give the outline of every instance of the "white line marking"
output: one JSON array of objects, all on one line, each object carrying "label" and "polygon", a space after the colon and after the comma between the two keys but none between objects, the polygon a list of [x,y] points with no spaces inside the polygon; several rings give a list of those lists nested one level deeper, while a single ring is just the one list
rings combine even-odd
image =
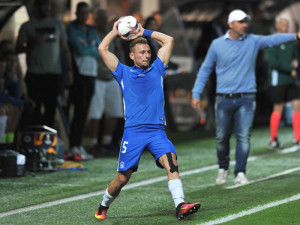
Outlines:
[{"label": "white line marking", "polygon": [[279,152],[281,154],[290,153],[291,152],[295,152],[299,150],[299,147],[297,146],[291,146],[293,147],[289,147],[284,149]]},{"label": "white line marking", "polygon": [[295,167],[297,168],[291,168],[293,169],[286,170],[282,172],[275,174],[265,177],[253,180],[250,180],[248,183],[244,184],[239,184],[231,186],[226,187],[226,189],[233,189],[243,186],[258,182],[267,180],[277,177],[291,173],[295,172],[296,171],[300,170],[300,167]]},{"label": "white line marking", "polygon": [[[58,183],[54,184],[56,183],[34,183],[34,185],[41,186],[61,186],[82,187],[88,186],[90,185],[80,184],[72,184]],[[28,185],[32,185],[32,183],[18,182],[13,182],[13,185]],[[11,183],[7,182],[0,182],[1,185],[6,185],[4,184],[11,185],[12,185]]]},{"label": "white line marking", "polygon": [[[102,190],[98,191],[89,193],[61,199],[49,202],[39,204],[22,208],[4,212],[0,213],[0,218],[7,216],[25,212],[27,212],[39,209],[57,205],[66,203],[78,200],[86,199],[87,198],[97,196],[105,193],[105,190]],[[128,184],[121,190],[126,190],[146,185],[151,184],[165,180],[167,180],[167,176],[163,176],[159,177],[134,183],[130,184]],[[192,170],[183,172],[180,173],[180,176],[184,176],[203,172],[210,170],[217,169],[219,165],[213,165],[205,167],[204,167],[197,169]],[[248,158],[248,161],[253,161],[265,156],[266,155],[262,155],[260,156],[253,156]],[[280,152],[276,152],[275,154],[282,152],[281,150]],[[232,163],[236,163],[233,161],[229,162]],[[289,152],[284,152],[287,153]]]},{"label": "white line marking", "polygon": [[300,199],[300,193],[297,194],[292,196],[288,198],[272,202],[268,203],[263,205],[257,206],[248,210],[244,210],[238,213],[229,215],[225,217],[218,219],[206,222],[197,225],[212,225],[224,223],[232,220],[259,212],[265,210],[269,208],[275,207],[283,204],[298,200]]}]

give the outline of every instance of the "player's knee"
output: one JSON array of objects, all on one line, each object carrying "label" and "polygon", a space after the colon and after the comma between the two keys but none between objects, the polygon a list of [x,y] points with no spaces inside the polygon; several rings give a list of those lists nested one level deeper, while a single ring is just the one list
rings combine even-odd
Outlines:
[{"label": "player's knee", "polygon": [[117,178],[117,180],[118,184],[121,188],[127,184],[130,178],[130,176],[122,175],[119,174]]},{"label": "player's knee", "polygon": [[173,160],[172,153],[167,153],[166,155],[167,157],[170,169],[170,171],[171,173],[178,172],[178,165],[176,161],[175,160],[174,158]]}]

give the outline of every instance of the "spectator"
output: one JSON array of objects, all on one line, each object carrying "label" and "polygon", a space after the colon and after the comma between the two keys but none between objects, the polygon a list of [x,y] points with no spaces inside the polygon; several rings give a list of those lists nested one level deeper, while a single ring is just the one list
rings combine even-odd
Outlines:
[{"label": "spectator", "polygon": [[[7,114],[5,105],[3,101],[0,96],[0,143],[4,142],[2,140],[3,136],[4,137],[6,129],[7,121]],[[4,94],[5,86],[5,82],[4,75],[6,68],[6,61],[2,55],[1,53],[0,58],[0,95],[1,97],[3,92]],[[4,139],[6,139],[5,137]]]},{"label": "spectator", "polygon": [[138,22],[138,23],[143,24],[144,24],[143,17],[141,13],[137,12],[136,12],[132,14],[133,18],[134,16]]},{"label": "spectator", "polygon": [[22,106],[23,106],[23,101],[19,97],[11,96],[7,88],[11,86],[7,85],[10,81],[6,73],[12,69],[8,68],[12,65],[8,63],[1,54],[0,61],[0,121],[1,127],[0,131],[1,139],[1,143],[10,144],[14,143],[14,136],[20,118]]},{"label": "spectator", "polygon": [[88,112],[90,104],[94,91],[95,79],[97,75],[97,70],[98,68],[97,61],[100,57],[96,47],[100,44],[100,40],[98,36],[97,31],[94,27],[86,24],[89,14],[89,7],[87,3],[83,2],[78,2],[76,10],[76,14],[77,18],[69,24],[67,31],[72,52],[76,67],[76,71],[74,79],[73,92],[74,113],[70,131],[71,132],[70,141],[71,152],[75,160],[84,160],[93,159],[92,155],[88,154],[82,145],[82,138],[84,129],[87,119]]},{"label": "spectator", "polygon": [[7,72],[6,76],[11,77],[10,81],[6,82],[6,89],[9,94],[15,97],[23,99],[23,105],[21,119],[17,129],[22,129],[32,124],[33,118],[33,113],[34,103],[32,99],[28,97],[28,93],[21,67],[17,54],[14,52],[15,48],[13,44],[10,40],[2,40],[0,43],[0,50],[6,57],[7,65]]},{"label": "spectator", "polygon": [[[67,42],[67,38],[63,24],[50,16],[51,10],[50,0],[35,0],[35,4],[37,15],[22,25],[20,29],[16,48],[18,53],[25,52],[27,56],[27,66],[28,70],[25,79],[27,85],[29,97],[35,102],[33,121],[34,124],[45,124],[53,128],[55,112],[57,104],[57,99],[62,87],[62,82],[61,55],[62,55],[67,65],[67,74],[69,83],[72,83],[72,66],[69,48]],[[44,105],[44,114],[41,110]]]},{"label": "spectator", "polygon": [[153,16],[156,22],[157,28],[158,30],[162,24],[163,20],[161,13],[157,12],[156,12],[151,16]]},{"label": "spectator", "polygon": [[22,74],[19,74],[18,71],[18,57],[16,53],[12,51],[6,51],[4,53],[7,59],[7,67],[5,75],[6,79],[5,86],[9,93],[12,97],[20,98],[21,96],[21,84]]},{"label": "spectator", "polygon": [[[117,124],[118,120],[123,117],[122,102],[122,96],[121,91],[118,84],[106,66],[101,57],[98,60],[98,75],[95,84],[95,92],[92,99],[90,109],[90,124],[89,126],[91,134],[92,148],[95,153],[107,153],[105,152],[118,153],[120,149],[114,145],[112,141],[113,139],[113,134]],[[95,11],[95,26],[101,39],[105,37],[108,32],[107,31],[108,19],[106,10],[99,10]],[[102,138],[100,145],[99,146],[98,140],[98,136],[99,124],[101,117],[105,114],[103,131]],[[118,55],[117,49],[117,45],[116,40],[111,44],[111,51]]]},{"label": "spectator", "polygon": [[213,69],[216,68],[217,84],[217,94],[215,106],[216,126],[216,144],[219,168],[216,183],[221,184],[226,183],[229,168],[230,156],[230,139],[232,131],[235,132],[237,141],[236,148],[236,162],[234,172],[235,178],[234,180],[235,184],[244,184],[249,182],[246,176],[246,166],[248,157],[250,150],[250,132],[253,121],[256,106],[255,97],[256,90],[255,71],[255,61],[258,51],[263,48],[270,47],[295,40],[300,38],[300,32],[297,34],[278,34],[266,36],[250,34],[246,35],[246,30],[248,26],[248,21],[250,18],[246,13],[241,10],[234,10],[229,14],[228,21],[229,29],[226,34],[214,40],[210,46],[205,59],[200,68],[192,92],[193,94],[192,105],[196,110],[200,110],[200,102],[199,98],[210,75]]},{"label": "spectator", "polygon": [[[293,112],[293,117],[292,122],[294,134],[294,144],[299,146],[300,136],[300,87],[296,83],[298,64],[298,52],[297,43],[293,42],[289,43],[284,43],[275,47],[267,49],[267,54],[269,67],[268,78],[270,99],[273,104],[273,111],[270,118],[270,136],[269,149],[280,148],[281,146],[277,136],[281,118],[284,109],[285,103],[291,101]],[[287,33],[289,26],[289,18],[283,15],[277,17],[275,21],[275,25],[277,33]]]}]

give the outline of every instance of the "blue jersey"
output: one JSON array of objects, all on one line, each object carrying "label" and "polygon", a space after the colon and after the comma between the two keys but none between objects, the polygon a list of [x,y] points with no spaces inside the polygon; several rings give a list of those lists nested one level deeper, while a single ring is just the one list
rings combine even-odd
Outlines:
[{"label": "blue jersey", "polygon": [[164,66],[160,58],[158,57],[150,66],[150,67],[146,69],[142,69],[136,66],[129,67],[119,62],[117,66],[116,70],[113,74],[120,86],[123,93],[125,124],[125,128],[134,126],[139,125],[148,124],[152,124],[165,125],[164,101],[163,82],[164,77],[167,66]]}]

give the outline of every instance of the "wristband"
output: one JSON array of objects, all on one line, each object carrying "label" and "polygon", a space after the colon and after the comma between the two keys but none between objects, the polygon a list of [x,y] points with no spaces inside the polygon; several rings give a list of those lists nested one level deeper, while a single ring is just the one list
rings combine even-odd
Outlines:
[{"label": "wristband", "polygon": [[147,37],[151,38],[151,36],[154,31],[146,29],[144,29],[143,33],[143,37]]}]

